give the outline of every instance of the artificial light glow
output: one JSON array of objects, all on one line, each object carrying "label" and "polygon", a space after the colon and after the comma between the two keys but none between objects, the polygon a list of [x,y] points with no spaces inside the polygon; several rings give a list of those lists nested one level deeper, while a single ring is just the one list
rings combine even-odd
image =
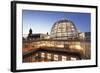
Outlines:
[{"label": "artificial light glow", "polygon": [[71,60],[74,61],[77,59],[73,57],[72,58],[71,56]]},{"label": "artificial light glow", "polygon": [[81,50],[82,49],[80,45],[75,45],[75,47],[76,49]]},{"label": "artificial light glow", "polygon": [[47,44],[44,43],[42,44],[41,45],[41,46],[45,46]]},{"label": "artificial light glow", "polygon": [[46,47],[54,47],[54,45],[50,43],[41,43],[43,44],[39,44],[36,46],[43,47],[45,46]]},{"label": "artificial light glow", "polygon": [[58,45],[55,47],[64,48],[64,45]]},{"label": "artificial light glow", "polygon": [[72,49],[82,50],[82,47],[79,45],[72,45],[68,47]]},{"label": "artificial light glow", "polygon": [[67,57],[66,56],[62,56],[62,61],[66,61]]}]

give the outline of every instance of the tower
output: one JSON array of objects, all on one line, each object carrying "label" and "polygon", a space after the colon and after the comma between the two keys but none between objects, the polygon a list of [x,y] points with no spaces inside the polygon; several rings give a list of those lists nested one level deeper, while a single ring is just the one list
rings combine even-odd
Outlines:
[{"label": "tower", "polygon": [[30,27],[29,31],[29,35],[33,34],[32,33],[32,29]]},{"label": "tower", "polygon": [[31,39],[32,35],[32,29],[30,28],[29,30],[28,37],[26,38]]}]

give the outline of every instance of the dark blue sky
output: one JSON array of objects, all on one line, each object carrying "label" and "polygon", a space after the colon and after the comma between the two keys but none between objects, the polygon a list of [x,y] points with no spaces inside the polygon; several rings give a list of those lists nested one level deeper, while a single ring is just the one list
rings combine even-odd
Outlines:
[{"label": "dark blue sky", "polygon": [[90,32],[91,30],[90,29],[91,25],[90,27],[91,23],[91,14],[89,13],[83,13],[69,12],[62,12],[48,11],[42,11],[28,10],[23,10],[23,20],[22,18],[23,22],[23,34],[28,34],[30,28],[32,28],[34,34],[35,33],[44,33],[49,32],[50,33],[52,26],[55,22],[61,19],[69,19],[74,22],[75,25],[80,32]]}]

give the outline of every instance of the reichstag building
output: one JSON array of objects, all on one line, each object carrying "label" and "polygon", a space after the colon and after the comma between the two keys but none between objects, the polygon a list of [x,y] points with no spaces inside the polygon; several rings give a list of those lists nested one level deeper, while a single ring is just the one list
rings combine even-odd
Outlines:
[{"label": "reichstag building", "polygon": [[29,32],[27,38],[23,38],[23,47],[22,51],[23,61],[24,63],[31,62],[42,62],[59,61],[69,61],[82,60],[86,60],[91,59],[91,52],[90,45],[91,47],[90,43],[91,44],[90,32],[79,32],[77,28],[74,23],[74,22],[70,21],[72,20],[66,19],[61,19],[63,20],[59,20],[54,23],[51,29],[51,31],[49,35],[48,32],[46,34],[40,33],[42,34],[33,34],[32,30],[30,27]]}]

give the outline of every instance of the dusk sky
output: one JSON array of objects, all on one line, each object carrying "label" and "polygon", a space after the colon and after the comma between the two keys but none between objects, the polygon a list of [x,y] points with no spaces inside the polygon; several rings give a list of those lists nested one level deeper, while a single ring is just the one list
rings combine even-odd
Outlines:
[{"label": "dusk sky", "polygon": [[83,13],[69,12],[62,12],[48,11],[42,11],[28,10],[23,10],[22,16],[23,14],[22,18],[23,26],[23,34],[28,34],[30,27],[33,31],[33,33],[48,33],[46,32],[50,33],[52,27],[55,22],[61,19],[70,19],[72,22],[73,20],[73,22],[78,30],[78,31],[83,32],[90,32],[91,31],[90,26],[91,28],[91,14],[89,13]]}]

